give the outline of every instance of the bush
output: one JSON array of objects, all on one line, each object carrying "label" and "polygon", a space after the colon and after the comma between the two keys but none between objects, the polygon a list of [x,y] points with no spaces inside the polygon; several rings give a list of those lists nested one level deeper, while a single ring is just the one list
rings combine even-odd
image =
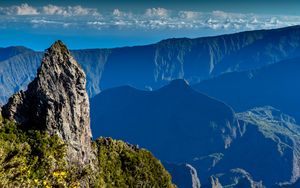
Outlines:
[{"label": "bush", "polygon": [[0,187],[70,187],[79,183],[76,180],[70,181],[71,177],[74,176],[67,168],[65,158],[66,150],[65,143],[55,135],[51,136],[45,132],[36,130],[30,130],[26,131],[19,129],[15,123],[1,119],[0,124],[0,146],[1,144],[0,153]]},{"label": "bush", "polygon": [[98,182],[97,186],[102,187],[123,187],[121,188],[130,187],[154,187],[167,188],[176,187],[172,184],[171,177],[161,164],[150,152],[143,149],[139,149],[136,147],[121,141],[114,140],[110,138],[100,138],[95,141],[98,147],[99,172]]},{"label": "bush", "polygon": [[[136,147],[121,141],[114,140],[110,138],[101,138],[96,140],[93,144],[93,148],[97,153],[98,166],[96,165],[97,172],[91,169],[74,166],[68,166],[66,160],[66,147],[63,141],[56,135],[51,136],[45,132],[38,130],[25,130],[21,129],[14,123],[7,120],[3,120],[0,115],[0,187],[42,187],[46,188],[55,187],[63,188],[70,187],[83,187],[87,186],[94,187],[116,188],[137,187],[149,187],[170,188],[175,187],[171,181],[171,177],[158,160],[154,158],[150,152]],[[81,186],[79,182],[84,182]]]}]

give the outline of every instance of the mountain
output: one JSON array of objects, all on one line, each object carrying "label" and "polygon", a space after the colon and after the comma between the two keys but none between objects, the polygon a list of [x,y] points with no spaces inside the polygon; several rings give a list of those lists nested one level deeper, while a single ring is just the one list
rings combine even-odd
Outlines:
[{"label": "mountain", "polygon": [[40,64],[42,57],[42,53],[32,52],[25,52],[27,53],[22,53],[9,58],[0,62],[0,91],[1,89],[0,96],[0,105],[6,103],[8,98],[13,94],[23,89],[24,90],[27,86],[35,77],[37,69],[40,65]]},{"label": "mountain", "polygon": [[247,188],[265,188],[265,187],[260,180],[260,182],[255,181],[249,173],[243,169],[242,169],[236,168],[238,169],[232,169],[229,171],[225,173],[222,173],[211,176],[209,184],[207,184],[201,187],[208,188],[219,188],[228,187]]},{"label": "mountain", "polygon": [[108,136],[126,141],[147,148],[155,154],[160,160],[173,163],[178,162],[182,162],[217,151],[222,151],[229,147],[232,142],[239,134],[239,128],[234,116],[232,109],[221,102],[215,100],[191,89],[189,85],[183,80],[174,80],[168,85],[155,91],[141,91],[128,86],[121,87],[105,90],[91,100],[91,124],[94,136]]},{"label": "mountain", "polygon": [[300,58],[294,58],[270,65],[264,67],[259,69],[239,72],[229,73],[207,80],[200,82],[199,84],[193,85],[193,88],[200,92],[206,93],[208,95],[223,101],[233,107],[237,111],[242,111],[259,106],[270,105],[296,118],[297,121],[300,121],[300,113],[299,109],[300,103],[298,99],[300,95],[300,86],[298,82],[300,77]]},{"label": "mountain", "polygon": [[0,125],[0,174],[0,187],[134,187],[132,186],[174,188],[171,177],[159,161],[148,151],[127,143],[109,138],[98,138],[93,142],[90,125],[90,113],[89,100],[86,89],[86,77],[83,70],[71,55],[66,46],[60,41],[56,41],[45,53],[36,77],[28,86],[26,92],[22,90],[10,97],[9,102],[1,108]]},{"label": "mountain", "polygon": [[191,164],[198,171],[198,175],[203,186],[211,185],[211,178],[217,178],[219,183],[224,186],[229,185],[236,184],[236,188],[241,183],[251,184],[253,186],[241,186],[244,187],[270,187],[293,183],[300,179],[299,167],[299,154],[300,129],[293,118],[272,107],[267,106],[265,107],[258,107],[235,115],[238,120],[242,130],[242,136],[235,140],[225,152],[195,159]]},{"label": "mountain", "polygon": [[21,46],[10,46],[12,47],[0,48],[0,61],[2,61],[10,58],[17,55],[22,54],[34,52],[34,51],[28,48]]},{"label": "mountain", "polygon": [[178,164],[168,163],[164,163],[164,165],[168,171],[172,174],[173,182],[180,188],[200,188],[201,186],[201,184],[199,178],[197,174],[197,170],[192,166],[189,164]]},{"label": "mountain", "polygon": [[300,127],[293,118],[272,107],[259,107],[236,114],[232,109],[223,103],[195,91],[183,80],[174,80],[169,85],[154,91],[141,91],[128,86],[119,87],[103,91],[91,100],[91,122],[94,135],[112,136],[114,138],[121,139],[150,149],[165,165],[178,185],[182,187],[199,187],[201,181],[201,187],[249,187],[258,188],[287,185],[295,183],[300,177],[299,155]]},{"label": "mountain", "polygon": [[85,89],[86,83],[86,79],[85,74],[78,64],[70,54],[66,47],[61,41],[57,41],[46,51],[36,77],[28,86],[26,91],[21,91],[12,96],[7,104],[3,106],[2,111],[3,117],[29,128],[46,130],[51,135],[57,135],[68,143],[68,159],[72,162],[83,164],[88,164],[91,159],[91,143],[92,135],[90,127],[89,110],[89,99]]},{"label": "mountain", "polygon": [[[268,187],[275,184],[287,182],[294,182],[298,180],[300,176],[299,167],[300,169],[300,128],[293,118],[271,107],[252,108],[252,110],[236,114],[241,126],[245,126],[245,131],[239,142],[236,142],[224,155],[223,161],[219,162],[219,168],[222,169],[226,168],[227,162],[231,162],[231,166],[238,166],[247,170],[252,175],[254,179],[262,180],[264,185]],[[232,161],[232,157],[239,156]]]},{"label": "mountain", "polygon": [[[183,78],[194,84],[202,80],[217,76],[225,72],[229,72],[247,70],[260,67],[286,59],[298,56],[300,49],[300,25],[281,29],[252,31],[213,37],[206,37],[191,39],[185,38],[164,40],[155,44],[141,46],[106,49],[76,50],[71,52],[77,61],[80,63],[87,75],[87,88],[90,98],[105,89],[125,85],[130,85],[136,88],[146,90],[150,90],[159,88],[174,79]],[[41,59],[41,53],[36,52],[36,54],[27,59],[22,57],[24,53],[20,54],[18,58],[11,57],[0,62],[0,84],[5,88],[4,93],[0,93],[1,101],[4,104],[8,97],[15,92],[24,87],[33,79]],[[27,66],[18,66],[23,63]]]}]

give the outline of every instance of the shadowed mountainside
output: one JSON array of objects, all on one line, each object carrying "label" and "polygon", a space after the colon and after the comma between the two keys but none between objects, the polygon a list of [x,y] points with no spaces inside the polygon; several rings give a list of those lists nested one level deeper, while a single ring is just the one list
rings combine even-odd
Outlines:
[{"label": "shadowed mountainside", "polygon": [[91,124],[94,136],[110,136],[118,139],[122,139],[131,143],[136,144],[149,149],[161,160],[169,162],[180,162],[190,160],[196,157],[209,154],[218,151],[223,151],[230,146],[233,141],[239,134],[239,128],[231,108],[220,102],[192,90],[188,84],[183,80],[174,80],[168,85],[155,91],[142,91],[127,86],[110,89],[102,92],[91,100]]},{"label": "shadowed mountainside", "polygon": [[159,187],[172,188],[176,187],[172,182],[171,177],[158,160],[148,151],[126,143],[108,138],[99,138],[92,142],[90,122],[90,111],[89,100],[86,89],[86,75],[80,66],[74,59],[65,45],[61,41],[57,41],[45,51],[41,65],[35,78],[29,85],[27,91],[20,91],[10,97],[9,102],[0,109],[0,187],[80,187],[84,188],[93,187]]},{"label": "shadowed mountainside", "polygon": [[199,83],[200,84],[193,85],[193,88],[208,95],[216,98],[225,102],[231,106],[237,111],[242,111],[259,106],[263,106],[270,105],[294,117],[298,121],[300,121],[300,102],[299,98],[300,94],[300,87],[299,83],[300,73],[300,58],[296,58],[287,60],[264,67],[260,69],[225,74]]},{"label": "shadowed mountainside", "polygon": [[[205,37],[193,39],[184,38],[176,39],[167,39],[152,45],[106,49],[77,50],[70,52],[81,65],[87,74],[87,89],[90,96],[91,97],[99,93],[101,89],[105,89],[128,84],[139,89],[156,89],[166,84],[173,79],[183,78],[187,80],[192,84],[221,74],[225,72],[248,70],[277,62],[281,60],[297,56],[300,52],[300,26],[295,26],[281,29],[252,31],[213,37]],[[42,56],[38,51],[29,55],[25,52],[12,57],[4,59],[0,62],[0,83],[4,89],[4,93],[0,93],[1,101],[3,104],[9,96],[21,88],[23,88],[33,79]]]},{"label": "shadowed mountainside", "polygon": [[299,178],[300,142],[300,132],[299,127],[293,118],[272,107],[259,107],[245,112],[234,114],[231,108],[224,104],[194,91],[182,80],[175,80],[168,85],[158,90],[152,91],[142,91],[126,86],[105,90],[91,100],[91,122],[94,135],[110,136],[128,141],[150,149],[159,159],[163,161],[173,177],[175,182],[184,187],[190,187],[195,182],[201,182],[201,186],[208,187],[219,185],[237,187],[254,187],[258,188],[275,186],[281,183],[293,183]]}]

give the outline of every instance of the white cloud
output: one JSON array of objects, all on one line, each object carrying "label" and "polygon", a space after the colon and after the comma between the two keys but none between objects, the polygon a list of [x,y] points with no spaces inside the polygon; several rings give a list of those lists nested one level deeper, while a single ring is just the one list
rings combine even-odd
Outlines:
[{"label": "white cloud", "polygon": [[18,6],[14,7],[16,8],[16,10],[17,15],[35,15],[39,14],[37,9],[25,3],[25,4],[20,5],[22,6]]},{"label": "white cloud", "polygon": [[54,21],[42,19],[34,19],[30,21],[31,23],[36,24],[64,24],[64,22]]},{"label": "white cloud", "polygon": [[47,14],[48,15],[53,15],[57,14],[58,15],[63,15],[68,13],[63,9],[65,8],[53,5],[49,4],[51,5],[44,6],[43,9],[43,13]]},{"label": "white cloud", "polygon": [[86,8],[79,5],[75,6],[65,6],[67,7],[61,6],[51,5],[51,4],[41,7],[35,7],[31,6],[26,3],[24,4],[11,6],[9,7],[0,7],[0,15],[13,15],[17,16],[28,15],[52,15],[73,16],[88,16],[86,15],[95,16],[99,16],[100,14],[98,13],[97,9],[91,8]]},{"label": "white cloud", "polygon": [[37,15],[39,14],[38,10],[34,7],[30,6],[26,3],[24,3],[24,4],[12,6],[10,7],[0,7],[0,14],[3,15]]},{"label": "white cloud", "polygon": [[203,13],[199,12],[191,11],[179,11],[179,12],[178,14],[180,18],[185,19],[196,19],[200,17]]},{"label": "white cloud", "polygon": [[169,16],[170,11],[166,9],[158,7],[159,8],[152,8],[146,9],[145,15],[149,17],[157,17],[164,18]]},{"label": "white cloud", "polygon": [[113,15],[119,17],[120,17],[124,15],[125,14],[118,9],[114,9],[113,11]]},{"label": "white cloud", "polygon": [[79,5],[75,6],[66,6],[68,7],[57,6],[49,4],[49,5],[42,7],[43,13],[43,14],[48,15],[55,15],[72,16],[83,16],[90,15],[95,16],[100,15],[97,10],[98,9],[89,8],[85,8]]},{"label": "white cloud", "polygon": [[24,27],[34,27],[34,28],[46,26],[50,29],[52,25],[55,28],[62,26],[66,28],[81,29],[94,29],[98,30],[107,29],[130,29],[134,30],[138,29],[147,30],[160,30],[164,29],[179,30],[195,30],[199,31],[206,29],[225,31],[239,31],[259,29],[266,29],[282,27],[300,24],[300,16],[261,15],[251,14],[231,13],[218,10],[210,12],[204,12],[184,10],[176,11],[158,7],[159,8],[150,8],[140,13],[136,13],[128,11],[122,11],[119,9],[114,9],[113,11],[100,14],[97,9],[84,7],[79,5],[75,6],[59,6],[50,4],[42,7],[34,7],[27,4],[23,4],[7,7],[0,7],[0,24],[6,28],[15,27],[18,23]]}]

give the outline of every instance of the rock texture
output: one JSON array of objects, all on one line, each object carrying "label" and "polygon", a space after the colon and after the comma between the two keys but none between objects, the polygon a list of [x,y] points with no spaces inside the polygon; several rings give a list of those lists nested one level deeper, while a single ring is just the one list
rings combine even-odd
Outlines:
[{"label": "rock texture", "polygon": [[244,169],[240,169],[239,168],[235,169],[231,169],[230,171],[226,173],[222,173],[214,175],[210,177],[211,182],[207,185],[202,186],[205,188],[221,188],[226,187],[235,188],[265,188],[265,186],[261,183],[263,182],[258,182],[254,181],[250,174],[246,171]]},{"label": "rock texture", "polygon": [[192,165],[188,164],[180,164],[164,163],[165,168],[169,171],[172,176],[172,179],[175,184],[180,188],[200,188],[201,186],[201,184],[198,176],[197,171]]},{"label": "rock texture", "polygon": [[86,77],[84,72],[76,61],[75,61],[66,47],[61,41],[57,41],[46,51],[36,77],[29,85],[27,91],[21,91],[12,96],[7,104],[3,107],[2,112],[3,117],[10,119],[20,124],[27,129],[34,129],[45,130],[51,135],[56,134],[66,142],[67,146],[67,158],[70,163],[81,164],[89,164],[91,159],[91,142],[92,136],[90,127],[89,108],[89,99],[86,90]]},{"label": "rock texture", "polygon": [[205,165],[208,161],[201,158],[190,163],[198,170],[202,185],[206,185],[209,174],[215,177],[218,177],[218,181],[223,185],[233,185],[230,187],[276,187],[280,185],[287,185],[295,183],[299,180],[300,167],[299,164],[300,159],[299,152],[300,129],[293,118],[272,107],[267,106],[252,109],[248,111],[235,114],[243,131],[242,136],[233,143],[223,154],[218,156],[218,162],[211,162],[211,165]]}]

